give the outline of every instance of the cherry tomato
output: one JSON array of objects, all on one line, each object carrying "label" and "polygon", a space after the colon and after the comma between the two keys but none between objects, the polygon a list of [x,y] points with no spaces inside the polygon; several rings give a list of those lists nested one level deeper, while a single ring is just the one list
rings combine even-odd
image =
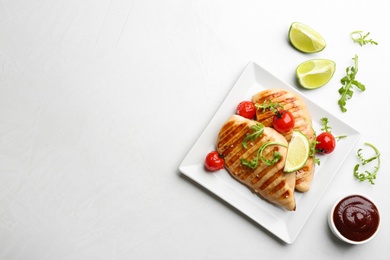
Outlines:
[{"label": "cherry tomato", "polygon": [[294,116],[293,115],[290,111],[286,110],[282,110],[276,112],[273,118],[273,125],[274,129],[278,131],[280,133],[284,133],[288,132],[293,129],[295,122]]},{"label": "cherry tomato", "polygon": [[216,171],[222,169],[224,166],[224,159],[220,157],[220,155],[215,151],[211,151],[206,157],[205,162],[205,166],[207,170],[212,171]]},{"label": "cherry tomato", "polygon": [[330,154],[335,148],[336,146],[336,141],[333,135],[329,132],[324,132],[319,135],[318,135],[316,139],[318,143],[316,145],[316,151],[320,153]]},{"label": "cherry tomato", "polygon": [[249,101],[243,101],[239,103],[237,107],[236,114],[244,117],[249,119],[253,119],[255,116],[256,112],[256,108],[253,102]]}]

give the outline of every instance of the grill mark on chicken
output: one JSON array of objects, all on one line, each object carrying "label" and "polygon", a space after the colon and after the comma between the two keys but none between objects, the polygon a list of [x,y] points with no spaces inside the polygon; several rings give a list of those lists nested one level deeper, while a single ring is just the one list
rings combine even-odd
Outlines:
[{"label": "grill mark on chicken", "polygon": [[281,195],[281,199],[286,198],[288,198],[292,196],[293,195],[290,191],[286,191]]},{"label": "grill mark on chicken", "polygon": [[[230,123],[222,128],[221,133],[221,139],[220,137],[221,142],[219,143],[218,144],[218,149],[224,154],[225,150],[234,148],[234,144],[237,140],[239,138],[243,136],[238,134],[238,133],[243,132],[241,133],[246,133],[248,126],[244,124],[235,125],[230,122],[228,122]],[[226,152],[229,153],[229,151]]]},{"label": "grill mark on chicken", "polygon": [[284,185],[285,185],[285,181],[280,182],[279,184],[275,185],[275,187],[271,190],[275,193],[276,193],[281,190]]},{"label": "grill mark on chicken", "polygon": [[[284,109],[289,111],[293,114],[295,122],[294,129],[288,132],[282,134],[288,142],[292,139],[293,130],[298,130],[305,134],[309,140],[310,144],[314,140],[315,136],[311,124],[311,117],[307,108],[302,99],[293,93],[278,89],[268,89],[270,90],[265,90],[256,94],[252,98],[253,102],[261,105],[265,102],[271,101],[272,103],[276,102],[283,106]],[[313,158],[309,158],[303,168],[296,172],[297,179],[296,180],[296,188],[298,191],[305,192],[309,190],[314,172],[314,162]],[[266,110],[264,113],[262,108],[256,111],[256,120],[267,126],[272,126],[272,123],[274,112]]]},{"label": "grill mark on chicken", "polygon": [[267,158],[273,158],[275,151],[279,151],[282,158],[275,164],[271,166],[266,165],[259,159],[257,168],[253,169],[242,164],[241,159],[250,161],[256,157],[259,148],[265,143],[271,141],[276,141],[287,145],[285,138],[273,129],[269,128],[265,128],[263,134],[254,140],[247,140],[247,148],[243,147],[242,143],[247,135],[253,133],[251,126],[256,124],[256,122],[234,114],[221,128],[217,142],[217,150],[225,158],[225,166],[231,176],[249,188],[257,194],[269,201],[278,205],[288,210],[295,210],[295,200],[293,193],[295,186],[295,175],[291,174],[286,174],[282,171],[285,162],[287,151],[286,147],[275,145],[269,146],[264,150],[263,155]]},{"label": "grill mark on chicken", "polygon": [[[278,171],[265,181],[264,182],[260,187],[261,190],[264,190],[265,189],[279,177],[280,177],[281,172],[279,171]],[[282,185],[284,185],[284,180],[283,182],[282,180],[279,184],[283,183]]]}]

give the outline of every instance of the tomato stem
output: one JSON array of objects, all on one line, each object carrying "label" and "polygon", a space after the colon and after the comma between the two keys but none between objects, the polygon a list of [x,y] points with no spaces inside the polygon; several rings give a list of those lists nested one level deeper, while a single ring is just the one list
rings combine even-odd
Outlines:
[{"label": "tomato stem", "polygon": [[281,119],[283,114],[283,111],[277,110],[276,109],[275,116],[279,119]]}]

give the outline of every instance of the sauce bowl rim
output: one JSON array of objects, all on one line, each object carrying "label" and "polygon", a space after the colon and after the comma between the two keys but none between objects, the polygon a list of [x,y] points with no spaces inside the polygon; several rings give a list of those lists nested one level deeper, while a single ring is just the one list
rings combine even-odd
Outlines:
[{"label": "sauce bowl rim", "polygon": [[[371,197],[361,193],[353,193],[341,196],[334,202],[328,215],[328,224],[331,230],[334,234],[337,237],[341,240],[350,244],[357,245],[366,243],[373,239],[376,235],[377,234],[381,224],[381,217],[379,209],[377,205],[373,199]],[[368,238],[362,241],[357,241],[351,240],[347,238],[340,233],[335,225],[333,218],[333,214],[335,209],[339,202],[346,198],[350,197],[353,196],[360,196],[368,200],[373,204],[374,204],[378,212],[379,219],[378,220],[378,225],[376,231]]]}]

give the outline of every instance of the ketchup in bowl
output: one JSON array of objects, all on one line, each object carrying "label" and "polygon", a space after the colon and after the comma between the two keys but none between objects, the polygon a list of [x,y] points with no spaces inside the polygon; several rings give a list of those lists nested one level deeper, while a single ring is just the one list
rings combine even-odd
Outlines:
[{"label": "ketchup in bowl", "polygon": [[343,198],[336,202],[332,210],[330,218],[330,223],[332,231],[338,236],[342,235],[345,239],[341,238],[345,241],[357,244],[368,241],[377,232],[380,222],[380,217],[378,209],[372,201],[361,195],[350,195]]}]

